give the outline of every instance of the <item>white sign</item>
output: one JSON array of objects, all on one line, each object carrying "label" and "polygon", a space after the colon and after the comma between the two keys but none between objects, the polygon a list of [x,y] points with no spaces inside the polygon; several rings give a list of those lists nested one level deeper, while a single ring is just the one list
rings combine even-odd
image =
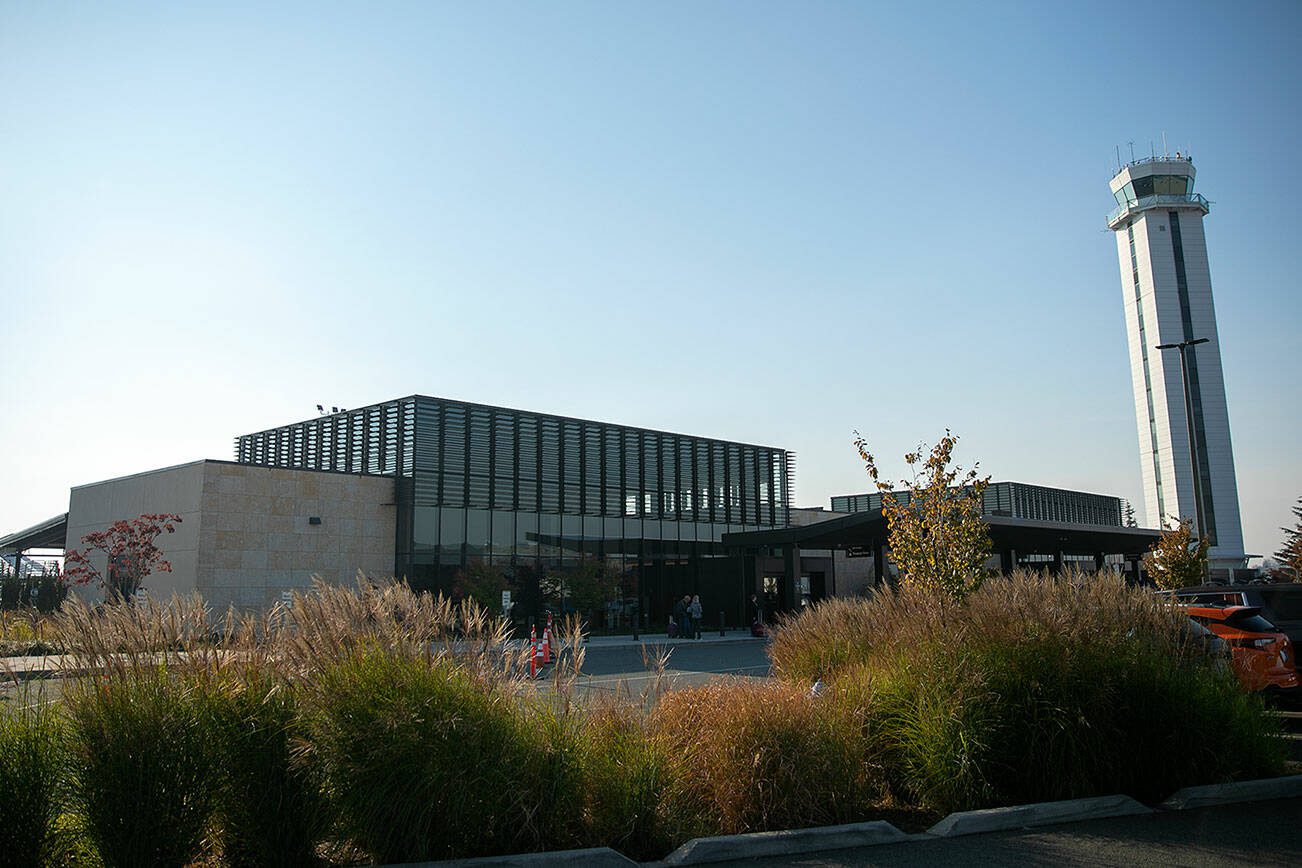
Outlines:
[{"label": "white sign", "polygon": [[292,591],[285,590],[281,592],[281,602],[287,606],[292,605]]},{"label": "white sign", "polygon": [[504,590],[501,592],[502,608],[505,611],[509,611],[511,607],[511,590]]}]

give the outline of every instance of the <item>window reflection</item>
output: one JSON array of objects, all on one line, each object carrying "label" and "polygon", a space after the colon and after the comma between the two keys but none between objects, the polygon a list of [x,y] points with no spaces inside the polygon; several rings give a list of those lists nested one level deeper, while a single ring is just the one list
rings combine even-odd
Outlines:
[{"label": "window reflection", "polygon": [[539,553],[539,546],[537,538],[538,530],[538,514],[531,512],[521,512],[516,515],[515,547],[517,556],[524,558],[535,558]]},{"label": "window reflection", "polygon": [[490,532],[489,514],[487,510],[471,509],[466,511],[466,549],[468,557],[486,553],[488,549]]},{"label": "window reflection", "polygon": [[413,521],[413,548],[415,552],[430,552],[438,547],[438,507],[415,507]]},{"label": "window reflection", "polygon": [[510,556],[513,552],[515,537],[515,516],[513,512],[505,511],[493,511],[491,515],[492,524],[491,533],[491,552],[495,557],[502,556]]}]

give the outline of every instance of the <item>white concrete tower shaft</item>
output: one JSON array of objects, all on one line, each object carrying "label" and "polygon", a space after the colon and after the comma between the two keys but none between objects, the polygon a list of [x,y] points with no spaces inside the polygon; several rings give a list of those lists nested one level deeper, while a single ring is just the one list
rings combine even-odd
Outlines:
[{"label": "white concrete tower shaft", "polygon": [[[1151,528],[1180,516],[1202,522],[1212,543],[1211,568],[1217,572],[1244,566],[1244,552],[1230,429],[1203,222],[1210,208],[1205,198],[1193,192],[1195,171],[1190,159],[1178,156],[1136,161],[1118,171],[1109,184],[1118,204],[1107,220],[1116,235],[1130,354],[1147,524]],[[1192,406],[1192,438],[1179,350],[1157,350],[1156,346],[1200,339],[1208,342],[1187,347],[1189,402]],[[1191,441],[1199,475],[1195,481]]]}]

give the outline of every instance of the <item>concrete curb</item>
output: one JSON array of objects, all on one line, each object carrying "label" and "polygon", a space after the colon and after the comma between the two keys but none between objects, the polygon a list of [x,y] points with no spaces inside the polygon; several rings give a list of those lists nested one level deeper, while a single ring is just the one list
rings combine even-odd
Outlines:
[{"label": "concrete curb", "polygon": [[538,852],[434,862],[408,863],[387,866],[383,868],[463,868],[487,868],[491,866],[558,866],[574,863],[601,868],[625,868],[638,864],[609,847],[574,850]]},{"label": "concrete curb", "polygon": [[1160,805],[1164,810],[1184,810],[1235,803],[1302,797],[1302,774],[1284,777],[1188,787],[1179,790]]},{"label": "concrete curb", "polygon": [[931,827],[926,834],[942,837],[949,837],[1007,830],[1092,819],[1153,813],[1151,809],[1125,795],[1115,795],[952,813]]},{"label": "concrete curb", "polygon": [[844,825],[691,839],[663,859],[665,865],[690,865],[750,858],[785,856],[882,844],[898,843],[907,840],[909,836],[884,820]]}]

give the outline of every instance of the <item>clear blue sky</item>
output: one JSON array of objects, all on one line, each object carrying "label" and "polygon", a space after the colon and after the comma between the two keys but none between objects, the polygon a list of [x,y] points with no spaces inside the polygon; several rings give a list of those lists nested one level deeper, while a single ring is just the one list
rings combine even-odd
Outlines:
[{"label": "clear blue sky", "polygon": [[859,428],[898,473],[900,453],[950,427],[963,437],[959,453],[995,476],[1142,498],[1116,248],[1103,223],[1116,145],[1192,147],[1200,188],[1214,203],[1207,225],[1247,544],[1252,553],[1272,552],[1302,486],[1299,326],[1302,6],[1295,2],[1132,4],[575,3],[491,4],[88,4],[11,2],[0,6],[0,511],[0,533],[66,510],[69,486],[202,457],[230,458],[232,436],[313,415],[315,403],[353,407],[416,392],[782,446],[799,452],[796,503],[809,506],[868,486],[849,441]]}]

